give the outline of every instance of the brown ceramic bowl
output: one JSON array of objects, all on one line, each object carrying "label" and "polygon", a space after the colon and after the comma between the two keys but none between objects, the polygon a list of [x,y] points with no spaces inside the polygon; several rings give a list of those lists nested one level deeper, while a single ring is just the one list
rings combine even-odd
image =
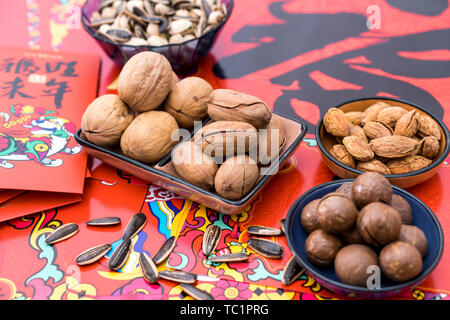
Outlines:
[{"label": "brown ceramic bowl", "polygon": [[258,181],[251,191],[244,197],[238,200],[230,200],[220,196],[213,192],[205,190],[183,180],[175,171],[170,155],[157,163],[147,164],[132,159],[122,154],[119,146],[108,148],[98,146],[88,141],[84,136],[80,129],[76,132],[75,137],[76,141],[81,145],[88,154],[99,159],[112,166],[135,176],[145,181],[153,183],[172,191],[184,197],[204,205],[212,209],[228,215],[236,214],[245,209],[256,198],[259,193],[288,158],[299,146],[301,141],[306,133],[307,129],[306,125],[302,122],[296,119],[291,119],[273,112],[273,117],[277,118],[283,127],[286,138],[285,144],[280,152],[279,158],[273,164],[273,165],[265,170],[265,174],[261,174]]},{"label": "brown ceramic bowl", "polygon": [[[425,181],[432,177],[438,170],[448,155],[450,150],[450,146],[449,141],[450,137],[448,129],[444,123],[434,115],[423,108],[406,101],[392,98],[382,97],[374,97],[349,101],[335,106],[344,112],[357,111],[365,111],[371,105],[379,101],[381,101],[393,106],[400,106],[407,110],[417,110],[420,114],[424,114],[429,116],[437,122],[440,128],[441,133],[440,148],[438,155],[434,158],[432,164],[420,170],[415,171],[403,174],[395,174],[385,175],[393,185],[403,188],[409,188]],[[325,129],[323,123],[323,115],[316,127],[316,140],[324,162],[330,169],[334,173],[341,178],[355,178],[364,172],[341,163],[331,155],[329,151],[336,142],[335,137],[328,133]]]}]

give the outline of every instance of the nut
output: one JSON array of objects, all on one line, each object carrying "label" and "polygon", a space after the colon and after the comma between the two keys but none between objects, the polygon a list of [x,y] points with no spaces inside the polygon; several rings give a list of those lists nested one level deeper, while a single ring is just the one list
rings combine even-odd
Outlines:
[{"label": "nut", "polygon": [[88,141],[100,146],[111,146],[116,144],[119,142],[123,132],[134,119],[134,113],[126,104],[122,102],[118,95],[108,94],[97,98],[88,106],[83,115],[81,123],[81,128]]},{"label": "nut", "polygon": [[425,115],[420,115],[418,119],[419,126],[418,128],[417,135],[420,137],[433,136],[437,137],[440,141],[441,137],[441,132],[438,123],[429,116]]},{"label": "nut", "polygon": [[356,126],[351,127],[349,131],[349,135],[352,136],[357,136],[362,140],[367,143],[369,142],[368,137],[367,137],[365,132],[364,129],[359,126],[354,125]]},{"label": "nut", "polygon": [[180,127],[186,128],[190,128],[194,126],[194,121],[201,121],[207,117],[207,108],[205,103],[213,89],[211,85],[206,81],[198,77],[187,77],[175,84],[172,88],[165,103],[164,109],[172,115],[177,121]]},{"label": "nut", "polygon": [[231,121],[241,121],[246,122],[252,125],[257,129],[266,128],[271,120],[272,113],[268,106],[263,101],[256,97],[228,89],[216,89],[210,95],[206,102],[208,109],[208,114],[213,120],[218,121],[230,120]]},{"label": "nut", "polygon": [[367,271],[370,266],[378,266],[378,258],[376,253],[366,245],[358,244],[353,244],[344,247],[338,252],[335,258],[334,265],[337,276],[341,282],[351,285],[365,287],[367,286],[367,281],[370,275]]},{"label": "nut", "polygon": [[279,156],[286,142],[286,138],[283,127],[280,121],[276,118],[272,117],[266,129],[259,130],[258,135],[258,163],[262,165],[267,165],[278,156]]},{"label": "nut", "polygon": [[395,134],[397,135],[409,137],[413,137],[416,133],[418,129],[418,121],[419,115],[417,111],[415,110],[411,110],[413,111],[408,112],[400,117],[395,126]]},{"label": "nut", "polygon": [[403,136],[394,135],[392,136],[387,136],[371,140],[369,144],[374,153],[378,156],[391,159],[403,157],[408,155],[412,153],[415,149],[418,143],[417,141],[411,138]]},{"label": "nut", "polygon": [[344,233],[350,231],[354,226],[357,216],[358,211],[353,202],[353,201],[341,193],[334,192],[324,196],[319,203],[317,207],[317,214],[319,223],[322,229],[329,233],[336,234]]},{"label": "nut", "polygon": [[259,168],[254,160],[246,155],[237,155],[227,159],[219,168],[216,174],[214,182],[215,189],[218,194],[228,199],[233,200],[241,199],[243,197],[249,192],[256,183],[259,177]]},{"label": "nut", "polygon": [[309,260],[318,266],[327,266],[333,263],[335,257],[339,250],[342,246],[342,241],[336,236],[330,234],[321,229],[319,229],[312,232],[307,238],[305,242],[305,252]]},{"label": "nut", "polygon": [[309,233],[310,233],[320,228],[320,225],[318,219],[317,211],[317,207],[321,199],[315,199],[310,202],[303,208],[301,216],[301,223],[304,229]]},{"label": "nut", "polygon": [[372,202],[383,201],[381,202],[390,203],[392,196],[392,187],[389,181],[386,177],[379,173],[375,172],[365,172],[357,177],[353,183],[352,188],[352,198],[354,202],[358,208],[362,208],[366,205]]},{"label": "nut", "polygon": [[377,247],[383,246],[397,239],[398,237],[401,225],[401,218],[399,213],[395,209],[388,205],[380,202],[372,202],[361,209],[357,222],[357,227],[362,237],[367,244]]},{"label": "nut", "polygon": [[407,200],[406,200],[401,196],[393,193],[391,201],[389,205],[398,211],[401,217],[402,223],[403,224],[411,224],[413,219],[412,214],[412,210]]},{"label": "nut", "polygon": [[162,111],[149,111],[140,114],[134,119],[124,132],[121,138],[120,144],[123,154],[133,159],[147,163],[157,161],[168,155],[174,146],[178,141],[172,140],[172,135],[178,128],[177,122],[169,113]]},{"label": "nut", "polygon": [[391,106],[383,102],[379,101],[372,105],[367,108],[364,112],[363,117],[361,121],[361,125],[364,126],[367,122],[376,120],[379,112],[384,109]]},{"label": "nut", "polygon": [[157,108],[164,100],[167,96],[171,87],[173,78],[172,69],[169,62],[163,55],[149,51],[145,51],[137,54],[130,58],[124,66],[118,78],[118,91],[120,98],[132,108],[138,112],[145,112]]},{"label": "nut", "polygon": [[376,120],[384,123],[393,128],[395,127],[396,123],[400,118],[402,116],[408,112],[407,110],[401,107],[397,106],[391,106],[393,107],[388,107],[381,110],[378,112]]},{"label": "nut", "polygon": [[407,281],[412,279],[419,275],[422,269],[423,263],[421,255],[417,248],[412,244],[402,241],[395,241],[382,249],[379,258],[381,268],[384,274],[390,279],[394,281],[401,282]]},{"label": "nut", "polygon": [[426,237],[423,231],[419,228],[415,226],[409,225],[402,225],[400,231],[399,235],[398,240],[401,241],[407,242],[413,245],[418,249],[421,254],[423,258],[426,254],[428,250],[428,242]]},{"label": "nut", "polygon": [[419,170],[426,167],[432,163],[432,160],[429,159],[422,156],[416,155],[412,155],[406,157],[389,161],[386,165],[390,170],[392,174],[402,174],[411,172]]},{"label": "nut", "polygon": [[326,131],[332,135],[340,137],[345,137],[349,135],[350,123],[347,119],[344,112],[339,109],[335,108],[330,108],[326,113],[323,119],[324,126]]},{"label": "nut", "polygon": [[359,137],[355,136],[348,136],[343,138],[343,143],[348,152],[356,159],[360,161],[368,161],[374,158],[374,153],[370,147],[369,144],[360,139]]},{"label": "nut", "polygon": [[256,151],[258,136],[258,132],[251,124],[238,121],[218,121],[209,123],[196,132],[193,140],[202,142],[202,148],[204,152],[219,159],[224,156],[240,154],[254,150]]},{"label": "nut", "polygon": [[419,151],[421,155],[427,158],[432,159],[437,155],[438,155],[440,147],[440,143],[438,138],[434,136],[427,136],[422,139],[420,143],[420,151]]},{"label": "nut", "polygon": [[329,150],[330,154],[340,162],[353,168],[355,168],[355,161],[353,157],[347,150],[344,145],[340,144],[336,144]]},{"label": "nut", "polygon": [[217,164],[213,158],[203,153],[200,144],[197,144],[192,141],[187,141],[175,147],[172,153],[172,162],[177,173],[185,180],[199,187],[207,189],[212,189],[214,186],[214,178],[218,168]]},{"label": "nut", "polygon": [[395,133],[394,132],[391,127],[384,123],[379,121],[369,121],[364,125],[363,129],[366,135],[370,140],[386,136],[391,136]]},{"label": "nut", "polygon": [[383,174],[391,174],[391,173],[388,167],[380,161],[376,159],[372,159],[372,160],[364,162],[361,161],[356,164],[356,169],[359,170],[366,172],[377,172]]},{"label": "nut", "polygon": [[359,126],[363,117],[364,113],[362,112],[354,111],[350,111],[352,112],[347,112],[346,111],[345,116],[350,123],[355,126]]}]

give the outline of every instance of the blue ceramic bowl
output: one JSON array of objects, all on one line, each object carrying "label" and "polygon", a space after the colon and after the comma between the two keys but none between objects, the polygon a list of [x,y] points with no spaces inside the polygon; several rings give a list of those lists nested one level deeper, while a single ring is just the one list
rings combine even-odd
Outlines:
[{"label": "blue ceramic bowl", "polygon": [[174,71],[180,75],[188,75],[195,72],[195,67],[203,57],[205,57],[210,50],[219,33],[229,18],[232,12],[234,4],[233,0],[221,0],[227,9],[227,14],[223,21],[215,28],[205,33],[199,37],[179,44],[170,44],[162,46],[157,46],[145,45],[139,46],[119,45],[105,38],[98,35],[95,28],[89,26],[91,16],[93,12],[98,10],[100,0],[87,0],[82,8],[81,19],[82,24],[85,29],[98,43],[107,55],[118,65],[122,66],[134,55],[143,51],[151,51],[159,53],[165,56],[170,62]]},{"label": "blue ceramic bowl", "polygon": [[427,276],[431,273],[438,263],[442,255],[443,247],[443,234],[441,226],[439,222],[431,210],[421,201],[413,195],[396,186],[393,186],[393,192],[405,198],[412,208],[413,220],[412,224],[418,227],[425,233],[428,243],[428,251],[423,261],[423,268],[420,274],[415,278],[409,281],[402,283],[393,282],[382,275],[380,288],[376,289],[372,289],[344,284],[340,282],[335,273],[333,265],[325,268],[318,267],[311,263],[307,257],[305,251],[305,242],[308,234],[303,228],[301,224],[301,214],[304,207],[312,200],[318,199],[331,192],[335,192],[344,182],[351,181],[355,179],[345,179],[326,183],[311,189],[304,194],[293,204],[288,213],[286,220],[286,235],[289,247],[297,260],[309,274],[321,285],[336,293],[345,295],[350,297],[369,298],[384,298],[392,296],[408,290],[417,285]]}]

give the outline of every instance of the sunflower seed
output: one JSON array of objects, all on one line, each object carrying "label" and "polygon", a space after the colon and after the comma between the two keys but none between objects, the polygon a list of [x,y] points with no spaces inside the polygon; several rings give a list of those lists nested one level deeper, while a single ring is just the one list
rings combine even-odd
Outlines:
[{"label": "sunflower seed", "polygon": [[134,237],[137,233],[143,229],[147,221],[145,214],[141,213],[136,213],[130,220],[123,234],[123,239],[128,239]]},{"label": "sunflower seed", "polygon": [[93,226],[106,226],[119,224],[121,223],[121,219],[118,217],[102,217],[104,218],[99,218],[87,221],[86,224],[86,225]]},{"label": "sunflower seed", "polygon": [[282,274],[281,279],[282,284],[287,285],[289,285],[299,278],[304,272],[305,271],[298,263],[294,256],[292,256],[285,266]]},{"label": "sunflower seed", "polygon": [[60,241],[64,240],[72,236],[79,231],[78,225],[74,223],[70,223],[62,225],[56,229],[49,235],[47,237],[45,241],[48,244],[53,244]]},{"label": "sunflower seed", "polygon": [[111,18],[104,18],[96,19],[90,22],[89,26],[95,28],[99,27],[104,24],[111,24],[113,23],[115,19],[114,17],[109,17]]},{"label": "sunflower seed", "polygon": [[76,259],[76,263],[79,265],[87,265],[99,260],[101,258],[112,248],[112,244],[103,244],[91,248],[85,251],[78,255]]},{"label": "sunflower seed", "polygon": [[144,278],[150,283],[156,283],[158,278],[158,271],[156,266],[153,261],[148,255],[147,253],[143,252],[139,255],[139,260],[140,266],[142,270]]},{"label": "sunflower seed", "polygon": [[158,251],[154,256],[153,258],[153,262],[157,265],[161,264],[170,254],[173,250],[176,244],[176,238],[175,236],[171,236],[171,237],[167,239]]},{"label": "sunflower seed", "polygon": [[128,239],[124,239],[114,251],[111,256],[108,265],[111,270],[118,270],[124,266],[128,258],[130,252],[131,242],[131,238],[126,238]]},{"label": "sunflower seed", "polygon": [[271,258],[278,259],[276,258],[281,258],[283,251],[283,247],[277,243],[269,240],[257,238],[251,238],[247,241],[247,245],[252,249],[258,253],[266,257]]},{"label": "sunflower seed", "polygon": [[197,275],[193,273],[183,271],[173,270],[164,270],[159,272],[159,277],[164,279],[181,283],[195,283],[197,279]]},{"label": "sunflower seed", "polygon": [[185,293],[194,298],[197,300],[214,300],[213,296],[209,294],[209,293],[194,286],[189,284],[183,283],[181,283],[180,286]]},{"label": "sunflower seed", "polygon": [[209,259],[212,262],[221,262],[219,263],[228,262],[233,262],[244,261],[248,260],[249,256],[247,254],[239,252],[240,253],[235,253],[227,254],[216,256],[210,256]]},{"label": "sunflower seed", "polygon": [[286,233],[285,228],[286,219],[282,219],[281,221],[280,219],[280,227],[282,231],[284,234]]},{"label": "sunflower seed", "polygon": [[107,29],[106,34],[107,34],[116,41],[120,42],[124,42],[128,41],[131,37],[131,33],[129,30],[121,28],[112,28],[108,30]]},{"label": "sunflower seed", "polygon": [[221,229],[218,225],[210,224],[206,229],[203,236],[202,248],[204,255],[208,256],[213,253],[221,237]]},{"label": "sunflower seed", "polygon": [[273,236],[280,235],[282,234],[282,230],[280,229],[268,227],[260,226],[250,226],[249,228],[248,226],[247,232],[254,235],[267,236]]}]

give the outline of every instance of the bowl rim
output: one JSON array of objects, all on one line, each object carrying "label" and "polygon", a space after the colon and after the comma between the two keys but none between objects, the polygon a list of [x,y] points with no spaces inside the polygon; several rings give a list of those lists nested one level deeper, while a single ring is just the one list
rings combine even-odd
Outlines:
[{"label": "bowl rim", "polygon": [[385,293],[389,291],[399,291],[411,286],[416,285],[429,275],[435,268],[440,261],[443,253],[444,242],[442,226],[437,218],[430,208],[422,201],[414,195],[399,187],[392,185],[392,188],[410,197],[424,208],[425,212],[431,217],[437,232],[439,240],[439,246],[437,255],[429,267],[423,270],[420,275],[408,281],[401,283],[378,289],[371,289],[347,284],[334,280],[330,279],[322,274],[310,269],[294,248],[293,241],[291,237],[290,229],[294,213],[302,200],[318,190],[331,185],[340,184],[353,181],[356,179],[340,179],[338,180],[330,181],[319,185],[310,189],[299,197],[290,208],[286,218],[286,237],[288,245],[292,253],[298,262],[308,273],[312,274],[314,278],[317,278],[329,284],[349,292],[355,292],[375,294],[380,293]]},{"label": "bowl rim", "polygon": [[192,42],[197,41],[209,35],[219,31],[229,19],[233,10],[234,6],[234,0],[230,0],[230,9],[227,8],[227,14],[225,18],[215,27],[207,32],[198,37],[180,43],[176,43],[159,46],[145,45],[131,45],[115,43],[104,37],[100,37],[94,32],[90,28],[87,23],[89,20],[85,12],[85,9],[88,3],[94,0],[86,0],[81,9],[81,15],[80,19],[82,24],[84,28],[89,34],[93,38],[98,41],[104,42],[119,48],[147,48],[151,50],[156,48],[160,49],[174,47],[186,44]]},{"label": "bowl rim", "polygon": [[[370,100],[387,100],[404,103],[420,110],[428,115],[438,123],[444,133],[446,141],[445,147],[441,155],[433,163],[426,167],[419,170],[401,174],[383,174],[387,179],[404,178],[420,175],[440,165],[447,157],[450,151],[450,134],[448,129],[442,120],[438,118],[432,113],[420,106],[406,100],[389,97],[378,96],[376,97],[372,97],[360,98],[347,101],[330,108],[339,108],[347,104],[359,101]],[[315,128],[315,134],[316,142],[322,154],[334,163],[352,173],[360,175],[365,171],[358,170],[340,162],[336,159],[327,151],[322,142],[320,136],[320,130],[323,125],[324,114],[320,119]]]},{"label": "bowl rim", "polygon": [[273,110],[272,113],[295,122],[300,125],[301,131],[297,137],[278,159],[277,166],[272,165],[266,173],[252,189],[249,193],[242,198],[237,200],[231,200],[223,197],[213,192],[201,188],[180,178],[160,170],[147,164],[145,164],[103,147],[93,144],[80,136],[81,128],[78,129],[74,136],[76,142],[83,146],[99,151],[126,162],[139,168],[161,176],[191,188],[200,193],[213,197],[222,201],[227,204],[234,206],[242,206],[254,196],[268,181],[275,173],[274,173],[281,165],[292,153],[300,144],[307,132],[307,124],[301,119],[283,115]]}]

